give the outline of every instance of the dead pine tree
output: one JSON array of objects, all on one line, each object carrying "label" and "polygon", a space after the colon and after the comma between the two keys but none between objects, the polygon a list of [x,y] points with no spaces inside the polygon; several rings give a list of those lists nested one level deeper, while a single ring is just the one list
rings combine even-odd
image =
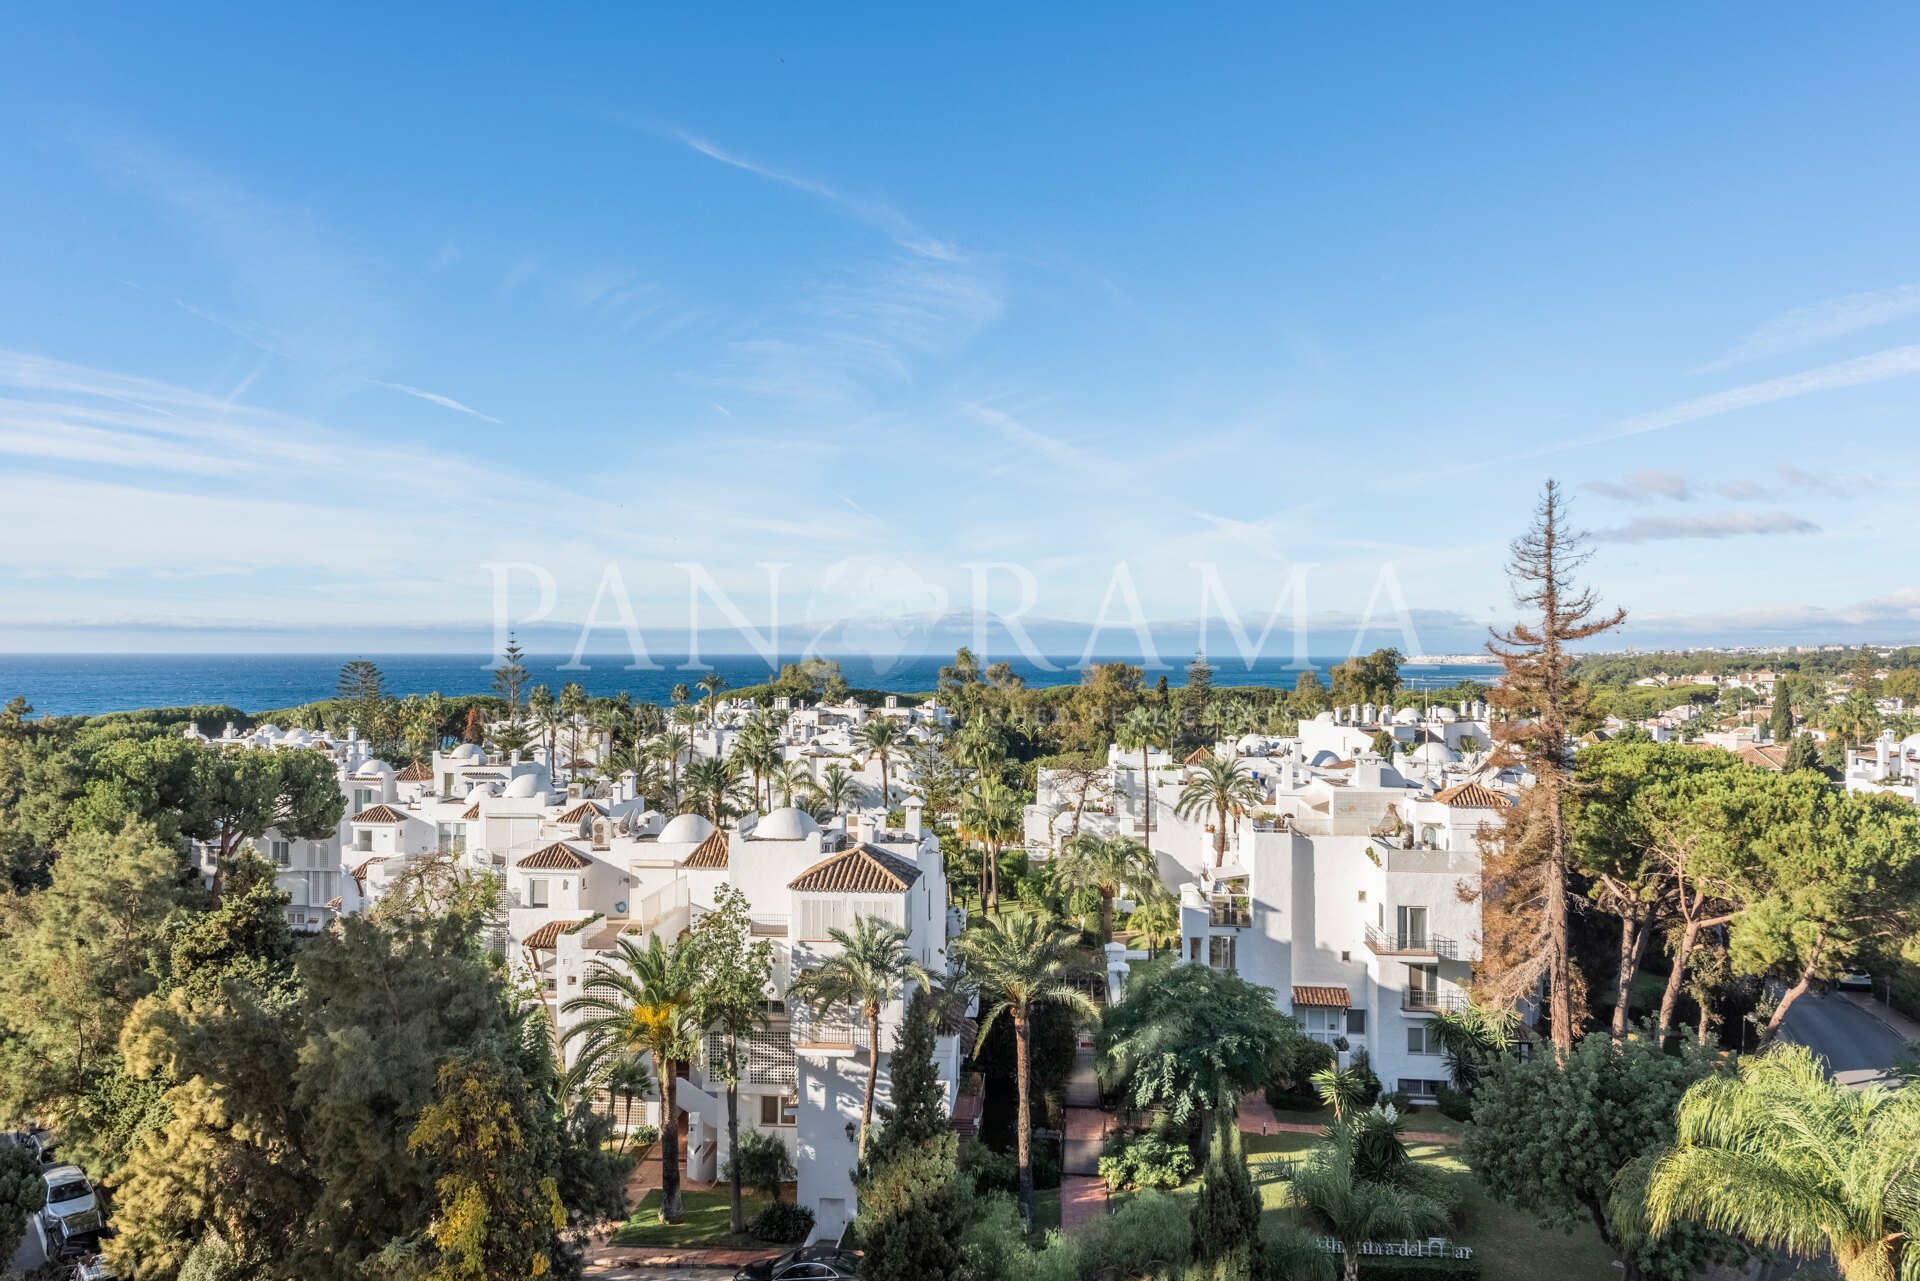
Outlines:
[{"label": "dead pine tree", "polygon": [[1504,672],[1489,700],[1500,714],[1491,727],[1496,746],[1491,764],[1519,768],[1534,776],[1498,825],[1486,832],[1482,878],[1483,954],[1476,979],[1483,992],[1504,1005],[1535,994],[1544,985],[1554,1052],[1563,1058],[1571,1048],[1585,994],[1570,961],[1567,803],[1572,771],[1571,728],[1584,711],[1588,695],[1572,676],[1576,657],[1569,646],[1617,627],[1625,618],[1624,609],[1602,615],[1591,592],[1577,584],[1574,575],[1588,558],[1583,535],[1565,527],[1564,501],[1557,483],[1548,479],[1530,530],[1512,544],[1508,574],[1523,618],[1505,630],[1494,629],[1487,648]]}]

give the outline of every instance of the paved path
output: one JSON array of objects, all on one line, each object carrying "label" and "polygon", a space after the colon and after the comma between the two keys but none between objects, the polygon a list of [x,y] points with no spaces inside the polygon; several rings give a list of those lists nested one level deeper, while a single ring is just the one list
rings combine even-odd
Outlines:
[{"label": "paved path", "polygon": [[1783,1023],[1784,1034],[1825,1058],[1837,1082],[1858,1085],[1885,1078],[1887,1070],[1909,1040],[1920,1036],[1920,1028],[1915,1028],[1911,1037],[1906,1034],[1913,1022],[1860,994],[1836,993],[1823,996],[1804,995],[1792,1004]]},{"label": "paved path", "polygon": [[1097,1177],[1067,1174],[1063,1175],[1061,1190],[1061,1224],[1063,1232],[1071,1234],[1087,1224],[1105,1217],[1108,1212],[1108,1199],[1105,1181]]}]

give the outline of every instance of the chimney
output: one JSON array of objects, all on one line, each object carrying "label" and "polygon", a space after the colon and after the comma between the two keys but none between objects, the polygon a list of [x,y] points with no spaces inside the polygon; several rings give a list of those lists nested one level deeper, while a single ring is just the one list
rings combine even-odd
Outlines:
[{"label": "chimney", "polygon": [[616,794],[617,798],[622,801],[631,801],[635,799],[637,790],[636,784],[637,778],[636,774],[633,770],[622,771],[618,778],[618,790]]},{"label": "chimney", "polygon": [[510,753],[508,765],[516,766],[521,763],[521,753],[520,749],[515,749]]},{"label": "chimney", "polygon": [[[347,741],[352,744],[358,740],[358,735],[357,728],[350,725],[347,732]],[[228,729],[231,730],[231,724]]]},{"label": "chimney", "polygon": [[917,842],[923,834],[923,815],[924,801],[918,796],[909,796],[903,803],[906,830]]}]

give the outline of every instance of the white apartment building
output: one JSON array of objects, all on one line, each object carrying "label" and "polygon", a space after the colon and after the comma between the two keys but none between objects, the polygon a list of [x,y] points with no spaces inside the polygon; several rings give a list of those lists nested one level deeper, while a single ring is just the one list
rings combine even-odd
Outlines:
[{"label": "white apartment building", "polygon": [[[1273,990],[1277,1004],[1299,1020],[1309,1036],[1341,1049],[1346,1060],[1363,1048],[1385,1086],[1427,1100],[1446,1078],[1444,1059],[1429,1030],[1435,1014],[1462,1005],[1479,944],[1479,906],[1460,892],[1479,887],[1480,859],[1476,833],[1484,823],[1497,823],[1517,780],[1494,779],[1483,764],[1491,740],[1483,706],[1399,712],[1362,706],[1323,713],[1290,738],[1247,738],[1215,750],[1240,762],[1266,792],[1260,812],[1229,827],[1217,853],[1212,814],[1181,818],[1175,811],[1182,787],[1205,753],[1178,763],[1152,752],[1145,771],[1154,797],[1151,843],[1164,884],[1181,902],[1181,957],[1235,973]],[[1081,813],[1082,830],[1145,837],[1140,755],[1113,750],[1108,759],[1114,775],[1112,802]],[[1040,803],[1028,810],[1029,848],[1054,849],[1070,828],[1055,780],[1042,777]],[[1118,944],[1109,946],[1109,982],[1117,992],[1135,958]],[[1396,740],[1391,761],[1373,754],[1374,739],[1383,729]]]},{"label": "white apartment building", "polygon": [[1853,792],[1875,792],[1896,796],[1914,804],[1920,804],[1920,733],[1899,740],[1891,729],[1883,732],[1868,749],[1848,749],[1843,779],[1846,790]]}]

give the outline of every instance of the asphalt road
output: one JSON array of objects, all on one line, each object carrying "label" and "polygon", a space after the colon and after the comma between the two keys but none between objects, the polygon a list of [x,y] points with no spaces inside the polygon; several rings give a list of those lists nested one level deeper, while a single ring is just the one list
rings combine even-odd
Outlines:
[{"label": "asphalt road", "polygon": [[1837,995],[1817,996],[1808,995],[1795,1000],[1784,1022],[1784,1034],[1826,1058],[1835,1079],[1849,1085],[1881,1078],[1905,1046],[1898,1034],[1853,1003]]},{"label": "asphalt road", "polygon": [[30,1217],[25,1226],[25,1234],[9,1265],[11,1272],[24,1274],[41,1265],[45,1259],[40,1235],[34,1220]]}]

